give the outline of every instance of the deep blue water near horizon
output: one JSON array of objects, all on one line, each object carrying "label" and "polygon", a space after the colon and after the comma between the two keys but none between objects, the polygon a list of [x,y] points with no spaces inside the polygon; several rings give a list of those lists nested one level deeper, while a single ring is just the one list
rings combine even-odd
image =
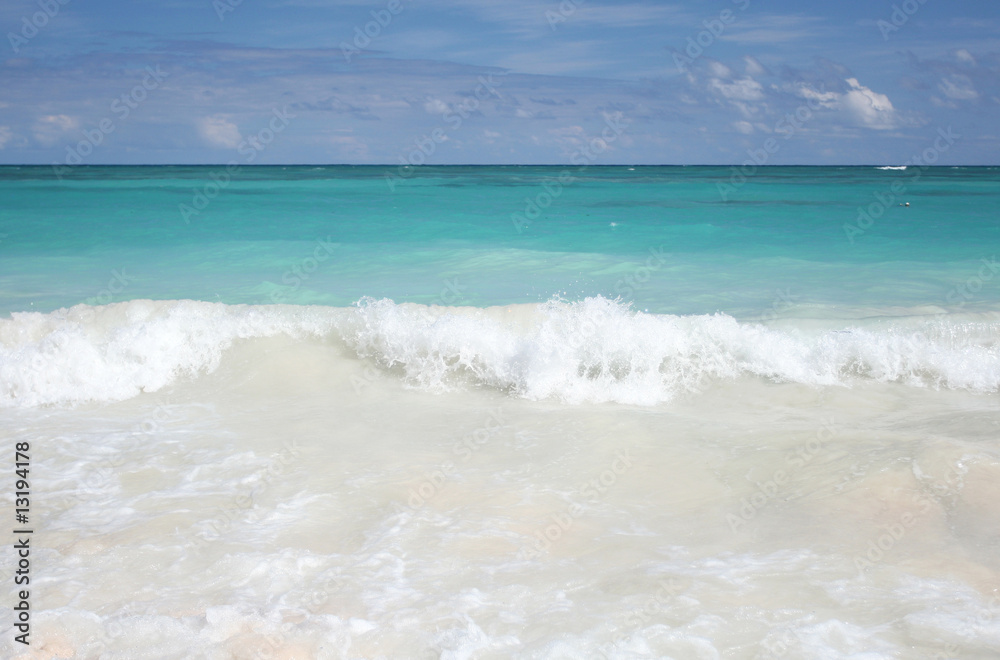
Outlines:
[{"label": "deep blue water near horizon", "polygon": [[[145,298],[348,306],[364,296],[410,302],[483,306],[601,295],[634,303],[637,309],[681,314],[723,312],[750,319],[775,308],[921,306],[992,308],[1000,299],[992,269],[980,272],[1000,243],[1000,167],[975,167],[886,170],[873,167],[762,167],[742,184],[730,166],[426,166],[402,172],[393,166],[244,166],[230,177],[222,166],[85,166],[59,178],[47,166],[0,166],[0,311],[7,313]],[[957,288],[979,276],[975,292]]]}]

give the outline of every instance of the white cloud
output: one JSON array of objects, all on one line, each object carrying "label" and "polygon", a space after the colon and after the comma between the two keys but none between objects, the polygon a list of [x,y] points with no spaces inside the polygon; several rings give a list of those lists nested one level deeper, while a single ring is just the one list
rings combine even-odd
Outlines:
[{"label": "white cloud", "polygon": [[242,140],[238,127],[223,116],[219,115],[200,118],[197,123],[198,131],[201,137],[212,146],[217,147],[235,149]]},{"label": "white cloud", "polygon": [[969,51],[965,49],[959,49],[954,52],[955,57],[960,61],[976,65],[976,61]]},{"label": "white cloud", "polygon": [[3,149],[13,136],[9,126],[3,125],[5,126],[0,126],[0,149]]},{"label": "white cloud", "polygon": [[49,115],[40,117],[33,126],[33,133],[36,139],[45,146],[53,146],[68,133],[75,131],[79,128],[79,122],[76,118],[66,115]]},{"label": "white cloud", "polygon": [[839,107],[839,102],[841,95],[835,92],[822,92],[815,90],[808,86],[804,85],[800,85],[795,88],[794,93],[804,99],[814,101],[821,107],[830,109]]},{"label": "white cloud", "polygon": [[866,127],[878,130],[886,130],[894,128],[898,125],[895,109],[887,96],[876,92],[862,85],[854,78],[850,78],[845,81],[850,85],[850,90],[841,97],[841,105],[856,122]]},{"label": "white cloud", "polygon": [[709,88],[714,90],[729,100],[748,101],[753,101],[762,100],[764,97],[762,86],[756,81],[751,78],[747,77],[730,83],[725,83],[718,79],[711,80],[709,84]]},{"label": "white cloud", "polygon": [[733,127],[740,133],[748,135],[754,133],[754,128],[752,124],[746,121],[741,121],[733,123]]},{"label": "white cloud", "polygon": [[967,76],[959,74],[953,74],[945,78],[939,83],[938,87],[948,98],[959,100],[970,100],[978,98],[980,94],[975,90],[971,81]]},{"label": "white cloud", "polygon": [[716,61],[711,61],[709,64],[709,70],[712,76],[719,78],[732,78],[732,71],[726,66],[720,62]]},{"label": "white cloud", "polygon": [[449,109],[449,105],[440,99],[433,98],[424,103],[424,110],[429,114],[435,115],[439,115],[447,113]]}]

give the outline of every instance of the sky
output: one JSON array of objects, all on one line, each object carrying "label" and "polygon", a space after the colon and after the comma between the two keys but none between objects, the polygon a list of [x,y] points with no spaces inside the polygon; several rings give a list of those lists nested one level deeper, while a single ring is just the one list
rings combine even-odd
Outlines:
[{"label": "sky", "polygon": [[696,0],[685,2],[574,0],[2,0],[0,16],[0,163],[5,164],[317,164],[338,163],[408,165],[477,163],[490,164],[903,164],[1000,165],[1000,4],[995,0]]}]

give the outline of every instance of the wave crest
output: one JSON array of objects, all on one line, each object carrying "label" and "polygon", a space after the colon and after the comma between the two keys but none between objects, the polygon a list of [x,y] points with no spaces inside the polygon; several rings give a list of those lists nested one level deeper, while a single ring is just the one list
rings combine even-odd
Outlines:
[{"label": "wave crest", "polygon": [[576,302],[552,301],[542,304],[487,308],[431,307],[365,298],[352,308],[229,305],[191,301],[134,301],[99,307],[80,306],[47,314],[22,312],[0,322],[0,407],[74,404],[91,401],[119,401],[215,370],[234,341],[284,335],[300,340],[337,338],[348,347],[345,359],[368,358],[412,387],[436,391],[487,388],[530,399],[557,399],[568,403],[601,402],[652,405],[685,393],[697,393],[717,380],[750,377],[813,385],[848,385],[859,380],[902,383],[906,385],[995,392],[1000,384],[1000,323],[941,320],[822,330],[743,323],[725,314],[686,316],[647,314],[598,296]]}]

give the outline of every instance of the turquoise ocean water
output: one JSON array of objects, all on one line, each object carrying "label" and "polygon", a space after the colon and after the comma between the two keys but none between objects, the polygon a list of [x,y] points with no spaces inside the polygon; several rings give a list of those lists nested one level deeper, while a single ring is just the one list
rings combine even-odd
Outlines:
[{"label": "turquoise ocean water", "polygon": [[[766,167],[746,174],[730,167],[267,167],[91,167],[58,176],[48,167],[0,167],[0,447],[31,446],[32,649],[16,644],[9,616],[0,625],[0,656],[83,658],[996,658],[1000,650],[1000,168]],[[14,474],[0,475],[0,504],[13,510]],[[0,580],[11,586],[14,554],[0,552]]]},{"label": "turquoise ocean water", "polygon": [[[0,310],[50,310],[111,294],[114,301],[142,298],[203,300],[255,304],[274,302],[347,306],[364,296],[422,303],[436,302],[451,281],[458,304],[484,306],[599,295],[633,300],[637,308],[676,314],[725,312],[746,319],[792,301],[799,305],[835,306],[990,305],[1000,300],[1000,288],[988,284],[969,296],[948,294],[976,273],[1000,240],[996,209],[1000,168],[946,168],[882,170],[871,167],[768,167],[745,180],[724,167],[427,167],[400,173],[397,168],[333,166],[329,167],[244,167],[230,177],[224,167],[89,167],[76,169],[59,180],[48,167],[0,167],[0,247]],[[634,275],[652,255],[654,269]],[[115,272],[124,274],[117,283],[107,290]]]}]

